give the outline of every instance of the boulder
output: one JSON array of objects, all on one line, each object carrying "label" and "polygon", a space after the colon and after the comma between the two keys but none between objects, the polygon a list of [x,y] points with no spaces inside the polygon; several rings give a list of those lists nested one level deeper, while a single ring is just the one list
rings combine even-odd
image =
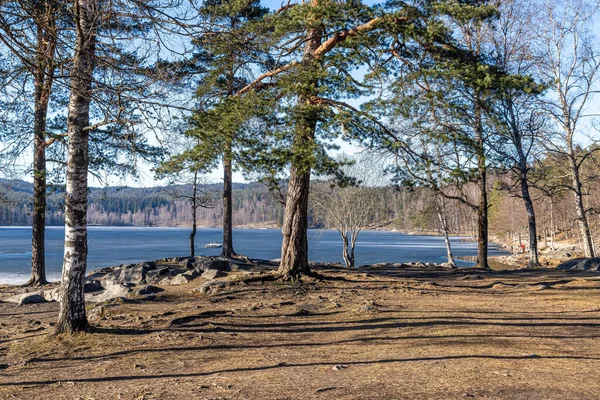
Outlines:
[{"label": "boulder", "polygon": [[147,285],[140,288],[135,291],[135,295],[140,296],[141,296],[163,292],[165,290],[161,288],[156,286],[151,285]]},{"label": "boulder", "polygon": [[557,269],[566,270],[573,270],[598,271],[600,268],[600,257],[593,258],[577,258],[566,261],[557,266]]},{"label": "boulder", "polygon": [[131,291],[131,290],[127,285],[111,281],[106,281],[104,284],[104,290],[97,292],[85,293],[85,302],[94,302],[98,303],[121,297],[127,297]]},{"label": "boulder", "polygon": [[168,267],[159,267],[159,268],[152,270],[146,272],[146,278],[145,276],[146,283],[157,283],[159,282],[170,273],[170,268]]},{"label": "boulder", "polygon": [[27,304],[31,304],[47,302],[43,295],[43,291],[36,291],[38,292],[33,292],[14,295],[6,299],[7,302],[17,303],[19,306]]},{"label": "boulder", "polygon": [[195,266],[195,259],[191,258],[185,258],[178,264],[188,269],[193,269]]},{"label": "boulder", "polygon": [[116,267],[110,272],[103,276],[103,280],[110,281],[117,283],[125,284],[129,283],[138,285],[141,284],[146,283],[146,276],[147,272],[156,269],[156,264],[153,262],[145,262],[134,265],[128,264]]},{"label": "boulder", "polygon": [[103,286],[101,285],[100,281],[96,280],[89,280],[84,283],[84,292],[87,293],[103,290]]},{"label": "boulder", "polygon": [[200,274],[199,271],[193,270],[188,270],[182,274],[190,280],[192,280],[196,278],[201,275]]},{"label": "boulder", "polygon": [[46,301],[50,302],[54,302],[59,301],[60,291],[60,286],[57,286],[57,287],[51,290],[47,290],[42,292],[42,296],[44,297]]},{"label": "boulder", "polygon": [[200,293],[201,294],[206,295],[210,295],[215,294],[222,289],[226,287],[226,282],[222,281],[213,280],[213,281],[206,282],[206,283],[195,289],[193,290]]},{"label": "boulder", "polygon": [[189,283],[190,279],[186,276],[183,274],[179,274],[172,278],[172,279],[170,282],[171,285],[177,285]]},{"label": "boulder", "polygon": [[170,285],[173,278],[169,276],[166,277],[162,279],[157,283],[160,285]]},{"label": "boulder", "polygon": [[229,261],[225,259],[216,258],[210,257],[204,258],[198,258],[193,262],[194,268],[197,272],[205,271],[210,269],[224,271],[230,271],[231,267]]},{"label": "boulder", "polygon": [[211,269],[203,272],[201,276],[205,279],[212,280],[218,278],[227,276],[227,273],[219,270]]}]

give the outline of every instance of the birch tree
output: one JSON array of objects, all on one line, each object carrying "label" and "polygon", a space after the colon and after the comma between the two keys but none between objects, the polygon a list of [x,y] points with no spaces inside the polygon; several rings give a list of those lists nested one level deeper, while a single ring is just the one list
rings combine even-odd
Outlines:
[{"label": "birch tree", "polygon": [[[550,83],[549,94],[545,104],[546,111],[556,127],[544,142],[548,151],[557,155],[564,155],[568,161],[570,172],[570,182],[567,189],[572,193],[576,213],[576,217],[583,243],[583,249],[586,257],[595,257],[595,251],[589,224],[588,215],[589,210],[585,203],[586,186],[589,182],[582,178],[583,163],[599,148],[593,145],[597,142],[591,135],[586,135],[586,124],[596,113],[588,109],[589,103],[599,89],[600,70],[600,55],[597,38],[592,33],[598,22],[599,1],[591,1],[567,0],[559,3],[551,2],[542,2],[544,14],[538,27],[539,39],[538,69],[541,75]],[[592,145],[585,144],[591,141]]]},{"label": "birch tree", "polygon": [[107,12],[102,3],[91,0],[75,0],[73,7],[74,19],[77,27],[71,74],[71,92],[68,109],[68,153],[66,183],[65,224],[65,245],[60,297],[60,309],[56,332],[65,332],[84,331],[88,329],[88,323],[86,315],[84,293],[84,280],[86,271],[88,247],[87,238],[87,211],[88,145],[88,127],[90,123],[90,106],[92,94],[92,80],[95,58],[96,35],[99,27],[100,15]]},{"label": "birch tree", "polygon": [[[543,131],[548,127],[541,111],[542,106],[540,97],[544,89],[543,85],[532,82],[527,88],[506,86],[497,91],[497,96],[488,103],[489,110],[497,117],[499,136],[491,148],[500,155],[503,164],[514,173],[519,189],[511,191],[522,199],[527,213],[530,255],[529,266],[539,266],[538,252],[537,227],[533,198],[531,194],[529,173],[533,163],[539,154]],[[495,64],[509,72],[521,76],[534,74],[536,65],[535,42],[540,13],[535,4],[518,0],[512,0],[501,3],[500,14],[493,27],[489,27],[484,34],[490,48],[491,57],[495,60]]]}]

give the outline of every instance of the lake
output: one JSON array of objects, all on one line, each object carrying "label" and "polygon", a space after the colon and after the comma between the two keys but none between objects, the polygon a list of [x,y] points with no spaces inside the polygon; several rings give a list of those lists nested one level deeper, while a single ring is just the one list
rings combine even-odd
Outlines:
[{"label": "lake", "polygon": [[[88,271],[109,266],[187,255],[189,228],[135,227],[103,227],[91,226],[88,232],[89,248]],[[432,236],[418,236],[386,231],[362,231],[356,246],[356,266],[389,261],[393,263],[418,261],[433,263],[445,262],[446,253],[443,238]],[[25,283],[30,276],[31,254],[31,227],[0,227],[0,283]],[[236,252],[254,258],[270,260],[280,258],[281,231],[273,229],[234,229],[234,248]],[[311,261],[334,262],[343,262],[341,240],[337,231],[325,230],[309,230],[309,256]],[[59,281],[62,265],[64,233],[64,227],[46,227],[46,259],[48,280]],[[198,229],[196,240],[197,255],[218,255],[222,249],[205,249],[203,245],[213,242],[221,243],[222,235],[220,228]],[[476,256],[476,243],[454,236],[451,240],[455,256]],[[494,245],[490,246],[490,255],[506,254]],[[457,260],[457,264],[467,267],[474,264],[463,260]]]}]

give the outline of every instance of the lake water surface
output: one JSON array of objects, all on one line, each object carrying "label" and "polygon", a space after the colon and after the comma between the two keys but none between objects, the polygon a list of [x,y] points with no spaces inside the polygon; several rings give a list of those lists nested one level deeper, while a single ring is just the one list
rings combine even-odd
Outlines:
[{"label": "lake water surface", "polygon": [[[88,270],[126,263],[133,263],[170,257],[184,256],[188,254],[189,228],[126,227],[95,227],[89,227],[88,237],[89,241]],[[435,263],[445,262],[446,253],[443,238],[431,236],[416,236],[386,231],[365,231],[360,234],[356,247],[356,265],[390,262],[395,263],[417,261]],[[31,261],[31,227],[0,227],[0,283],[25,283],[29,277]],[[275,259],[280,257],[281,231],[273,229],[234,229],[234,248],[237,253],[246,255],[250,258]],[[334,262],[343,262],[341,240],[337,231],[323,230],[309,230],[309,256],[311,261]],[[48,280],[59,280],[62,266],[64,233],[64,227],[48,227],[46,233],[46,259]],[[196,240],[196,254],[201,255],[218,255],[222,249],[205,249],[204,245],[211,242],[221,243],[222,237],[221,229],[198,229]],[[454,254],[458,256],[476,256],[476,242],[463,241],[461,237],[453,237],[452,242]],[[493,244],[490,249],[490,255],[506,254]],[[474,264],[461,260],[457,260],[458,265],[467,266]]]}]

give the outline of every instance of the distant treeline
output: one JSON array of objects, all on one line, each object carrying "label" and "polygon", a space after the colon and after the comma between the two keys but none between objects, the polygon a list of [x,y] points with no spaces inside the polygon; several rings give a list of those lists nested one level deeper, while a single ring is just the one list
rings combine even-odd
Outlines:
[{"label": "distant treeline", "polygon": [[[88,199],[88,223],[94,225],[119,226],[188,226],[191,222],[191,208],[185,200],[173,200],[164,187],[142,188],[129,188],[107,187],[107,188],[91,188]],[[234,221],[236,225],[279,225],[284,211],[280,204],[264,185],[257,184],[234,184]],[[33,187],[31,183],[17,180],[0,180],[5,201],[0,201],[0,225],[30,225],[33,194]],[[64,194],[61,188],[49,189],[47,218],[47,225],[64,225]],[[206,189],[213,192],[215,201],[211,208],[199,208],[198,213],[199,225],[208,227],[220,225],[222,209],[219,199],[218,186],[210,185]],[[178,191],[183,192],[189,188],[180,185]]]},{"label": "distant treeline", "polygon": [[[136,188],[107,187],[90,189],[88,220],[89,224],[111,226],[189,226],[191,222],[191,208],[185,200],[173,200],[168,193],[172,187]],[[373,188],[372,201],[377,205],[371,228],[395,229],[406,232],[435,232],[435,217],[431,210],[431,195],[423,190],[412,191],[390,187]],[[283,217],[283,208],[278,198],[263,185],[258,183],[243,184],[235,183],[234,187],[233,200],[233,217],[235,226],[253,226],[276,227],[281,225]],[[0,180],[0,186],[5,198],[0,204],[0,225],[30,225],[33,193],[32,184],[24,181],[14,180]],[[219,227],[221,223],[222,211],[217,185],[210,185],[204,189],[214,192],[215,201],[212,208],[199,208],[198,213],[199,226],[210,227]],[[466,208],[456,205],[453,210],[450,223],[452,232],[470,234],[473,230],[476,216]],[[64,221],[63,209],[64,197],[62,189],[50,189],[49,195],[47,219],[47,225],[62,225]],[[309,215],[309,226],[316,228],[329,228],[312,218],[312,211]],[[185,191],[188,187],[178,186],[179,192]]]}]

